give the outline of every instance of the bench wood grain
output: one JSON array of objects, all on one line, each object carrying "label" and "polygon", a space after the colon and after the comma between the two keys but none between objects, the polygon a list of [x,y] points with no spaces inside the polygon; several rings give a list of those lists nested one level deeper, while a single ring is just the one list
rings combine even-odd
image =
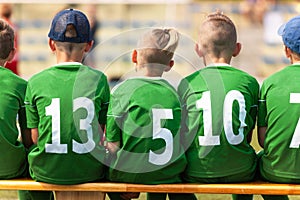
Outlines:
[{"label": "bench wood grain", "polygon": [[258,181],[243,183],[209,184],[205,184],[199,183],[195,184],[191,183],[169,184],[152,185],[136,184],[124,183],[102,182],[96,182],[86,183],[74,185],[58,185],[39,182],[33,181],[35,180],[20,178],[22,179],[0,180],[0,190],[28,190],[51,191],[59,191],[96,192],[144,192],[177,193],[194,193],[217,194],[257,194],[290,195],[300,195],[300,184],[286,184],[270,183],[266,182]]}]

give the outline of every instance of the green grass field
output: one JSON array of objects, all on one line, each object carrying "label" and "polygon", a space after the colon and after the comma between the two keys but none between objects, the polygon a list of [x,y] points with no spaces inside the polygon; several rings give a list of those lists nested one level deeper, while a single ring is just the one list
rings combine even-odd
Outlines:
[{"label": "green grass field", "polygon": [[17,192],[15,191],[0,191],[0,199],[3,200],[14,200],[18,199]]}]

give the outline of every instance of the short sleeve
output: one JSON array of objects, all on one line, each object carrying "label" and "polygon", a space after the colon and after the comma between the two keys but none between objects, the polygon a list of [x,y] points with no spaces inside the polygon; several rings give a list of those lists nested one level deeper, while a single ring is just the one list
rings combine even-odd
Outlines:
[{"label": "short sleeve", "polygon": [[259,89],[259,85],[255,78],[254,80],[255,80],[252,87],[251,88],[253,97],[252,95],[252,101],[249,114],[252,119],[253,123],[253,127],[250,128],[254,129],[255,128],[255,124],[257,117],[258,109]]},{"label": "short sleeve", "polygon": [[27,128],[27,124],[25,108],[25,96],[27,84],[26,80],[25,83],[24,83],[19,87],[21,88],[19,97],[19,101],[20,107],[18,113],[18,119],[19,125],[21,130],[23,130]]},{"label": "short sleeve", "polygon": [[102,75],[102,81],[100,81],[100,87],[102,87],[103,88],[101,92],[101,106],[99,114],[99,116],[98,120],[100,124],[106,124],[106,117],[108,109],[109,102],[110,96],[110,89],[107,80],[106,76]]},{"label": "short sleeve", "polygon": [[266,118],[267,114],[266,97],[266,85],[264,82],[261,88],[258,102],[258,117],[257,126],[262,127],[267,126],[267,122]]},{"label": "short sleeve", "polygon": [[25,100],[26,115],[27,121],[27,127],[30,128],[37,128],[39,123],[39,118],[37,109],[34,98],[32,94],[31,88],[29,84],[30,83],[28,83],[26,91]]},{"label": "short sleeve", "polygon": [[182,79],[177,89],[181,105],[182,112],[181,113],[181,126],[180,130],[181,138],[181,144],[186,148],[190,145],[191,141],[191,138],[187,137],[189,136],[188,121],[188,117],[187,102],[186,95],[187,91],[189,91],[188,85],[189,85],[187,80],[186,79]]},{"label": "short sleeve", "polygon": [[115,91],[115,92],[111,94],[109,108],[108,107],[107,119],[106,136],[106,140],[109,142],[116,142],[121,140],[121,136],[122,130],[121,132],[122,120],[124,110],[119,103],[120,99],[118,98],[117,91]]}]

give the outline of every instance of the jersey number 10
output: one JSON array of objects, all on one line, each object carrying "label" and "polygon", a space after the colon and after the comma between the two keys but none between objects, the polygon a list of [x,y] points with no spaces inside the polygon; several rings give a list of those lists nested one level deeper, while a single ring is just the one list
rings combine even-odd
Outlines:
[{"label": "jersey number 10", "polygon": [[[239,144],[243,141],[244,137],[244,127],[247,126],[245,122],[246,114],[245,101],[244,97],[242,93],[236,90],[231,90],[226,94],[223,107],[223,121],[224,131],[227,139],[230,144],[235,145]],[[205,92],[204,91],[200,100],[196,101],[196,107],[199,109],[203,109],[203,116],[204,136],[198,136],[200,146],[211,146],[220,145],[220,135],[213,135],[212,119],[211,96],[210,90]],[[238,129],[238,134],[235,134],[233,130],[232,108],[234,101],[237,101],[239,105],[239,116],[240,126]]]}]

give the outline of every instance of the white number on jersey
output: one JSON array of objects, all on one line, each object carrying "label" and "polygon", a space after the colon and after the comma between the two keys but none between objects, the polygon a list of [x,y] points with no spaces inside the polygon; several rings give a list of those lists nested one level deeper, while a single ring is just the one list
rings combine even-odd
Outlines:
[{"label": "white number on jersey", "polygon": [[153,139],[157,139],[159,138],[164,140],[166,144],[165,150],[162,154],[157,154],[150,150],[149,157],[149,162],[154,164],[157,165],[163,165],[170,161],[171,157],[172,157],[173,147],[173,136],[170,130],[161,127],[161,119],[173,119],[173,116],[172,109],[152,109],[153,121]]},{"label": "white number on jersey", "polygon": [[[300,142],[300,117],[299,119],[296,126],[292,139],[290,144],[290,148],[299,148]],[[298,103],[299,105],[300,101],[300,93],[290,93],[290,103]]]},{"label": "white number on jersey", "polygon": [[[90,152],[95,148],[95,143],[93,140],[93,134],[91,124],[95,114],[94,111],[94,106],[93,101],[85,97],[80,97],[73,100],[73,113],[80,108],[84,108],[87,112],[87,117],[84,119],[80,119],[79,126],[79,130],[85,130],[87,134],[87,143],[79,143],[72,139],[72,151],[79,154],[82,154]],[[61,144],[60,137],[61,134],[60,129],[60,98],[53,98],[51,104],[45,108],[46,110],[46,116],[52,116],[52,143],[47,143],[44,150],[48,153],[53,153],[64,154],[68,153],[67,144]]]},{"label": "white number on jersey", "polygon": [[[230,144],[235,145],[239,144],[243,141],[244,137],[244,127],[247,126],[245,122],[246,114],[246,109],[244,95],[243,97],[242,93],[236,90],[231,90],[226,94],[223,107],[223,121],[225,134],[227,139]],[[204,132],[204,136],[198,136],[199,141],[199,145],[204,146],[211,146],[220,145],[220,135],[213,135],[212,119],[211,96],[210,91],[205,91],[202,95],[201,99],[196,101],[196,107],[199,109],[203,109],[203,118]],[[239,117],[240,125],[237,136],[233,131],[232,118],[232,107],[235,100],[239,105]]]}]

